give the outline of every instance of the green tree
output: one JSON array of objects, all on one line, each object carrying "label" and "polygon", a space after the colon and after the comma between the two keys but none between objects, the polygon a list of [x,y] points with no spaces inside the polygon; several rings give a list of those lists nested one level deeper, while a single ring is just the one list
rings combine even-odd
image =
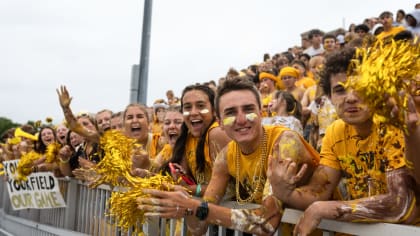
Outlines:
[{"label": "green tree", "polygon": [[20,124],[16,123],[15,123],[11,120],[7,118],[4,117],[0,117],[0,133],[2,137],[4,133],[4,132],[11,128],[20,126]]}]

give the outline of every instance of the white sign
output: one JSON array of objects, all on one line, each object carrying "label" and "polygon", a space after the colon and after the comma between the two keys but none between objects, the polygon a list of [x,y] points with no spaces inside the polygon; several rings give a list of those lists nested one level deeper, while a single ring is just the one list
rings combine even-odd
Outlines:
[{"label": "white sign", "polygon": [[8,176],[7,181],[7,185],[11,204],[14,210],[33,208],[41,209],[44,208],[55,208],[66,207],[66,205],[59,189],[59,184],[57,178],[50,172],[45,172],[33,173],[27,177],[27,181],[19,181],[15,180],[17,165],[19,160],[3,161],[5,174]]}]

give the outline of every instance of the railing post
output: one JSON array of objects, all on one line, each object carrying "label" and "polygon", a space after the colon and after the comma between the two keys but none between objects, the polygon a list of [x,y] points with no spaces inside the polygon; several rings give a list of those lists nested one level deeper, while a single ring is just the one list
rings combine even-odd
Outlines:
[{"label": "railing post", "polygon": [[68,186],[66,195],[67,205],[64,215],[64,227],[67,229],[72,230],[76,230],[75,227],[76,212],[77,206],[78,195],[77,194],[78,192],[77,185],[78,187],[77,180],[73,178],[69,178]]},{"label": "railing post", "polygon": [[146,235],[158,235],[159,233],[159,224],[160,218],[158,217],[146,217],[145,220],[144,228],[143,229]]}]

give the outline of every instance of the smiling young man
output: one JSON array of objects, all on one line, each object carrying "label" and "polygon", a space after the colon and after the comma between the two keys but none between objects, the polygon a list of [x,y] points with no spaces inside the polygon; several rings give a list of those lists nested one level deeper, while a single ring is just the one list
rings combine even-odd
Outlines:
[{"label": "smiling young man", "polygon": [[[307,186],[298,187],[289,179],[294,178],[298,179],[304,170],[298,170],[291,160],[282,160],[270,159],[269,178],[275,195],[285,203],[302,210],[306,209],[302,217],[296,226],[294,233],[298,235],[306,235],[315,229],[323,218],[347,221],[376,222],[411,222],[416,214],[415,195],[411,187],[413,181],[409,174],[404,155],[404,139],[402,131],[392,126],[373,124],[372,113],[356,92],[351,88],[344,88],[347,77],[346,73],[351,60],[354,55],[354,49],[349,48],[342,51],[334,53],[327,57],[323,77],[321,81],[325,94],[329,95],[340,119],[334,122],[327,128],[322,147],[320,163]],[[334,201],[328,201],[337,187],[340,196]]]},{"label": "smiling young man", "polygon": [[[167,218],[175,218],[186,217],[189,231],[194,235],[203,235],[206,231],[209,223],[259,235],[270,235],[274,233],[280,221],[282,210],[282,204],[271,193],[266,174],[268,156],[272,154],[283,157],[287,156],[313,167],[317,164],[319,157],[312,147],[308,144],[296,133],[284,127],[262,127],[261,122],[261,101],[257,89],[248,78],[235,77],[227,80],[219,87],[216,99],[216,113],[220,122],[220,126],[232,140],[219,154],[215,162],[210,182],[205,192],[202,200],[193,199],[190,195],[181,191],[169,192],[154,190],[145,190],[152,197],[138,199],[139,208],[145,211],[149,215],[156,215]],[[229,181],[234,184],[233,190],[238,203],[254,203],[261,204],[261,208],[253,209],[234,209],[223,207],[219,205],[227,190]]]}]

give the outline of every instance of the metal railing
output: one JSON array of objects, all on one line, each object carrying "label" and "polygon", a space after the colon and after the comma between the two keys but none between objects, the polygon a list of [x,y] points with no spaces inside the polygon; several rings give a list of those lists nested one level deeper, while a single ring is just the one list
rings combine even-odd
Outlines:
[{"label": "metal railing", "polygon": [[[43,209],[30,209],[14,211],[11,207],[5,181],[0,181],[0,235],[43,235],[47,236],[52,235],[84,235],[129,236],[134,235],[132,231],[127,232],[123,232],[117,227],[113,218],[107,215],[107,201],[111,195],[111,190],[107,185],[102,185],[95,189],[91,189],[81,182],[71,178],[63,178],[59,180],[60,184],[60,189],[67,204],[67,208]],[[318,228],[324,231],[323,235],[333,235],[333,232],[337,232],[358,235],[376,235],[380,236],[393,235],[420,235],[420,227],[404,225],[382,223],[370,224],[341,222],[330,220],[323,220]],[[186,228],[182,219],[181,228],[177,234],[176,231],[177,220],[167,220],[156,218],[151,218],[143,225],[143,229],[146,235],[186,235]],[[282,223],[289,223],[293,224],[297,222],[302,212],[297,210],[290,209],[286,209],[282,218]],[[226,229],[222,227],[211,227],[206,235],[226,235]],[[230,207],[236,207],[236,203],[227,202],[223,204]],[[242,232],[235,232],[235,235],[242,235]],[[276,235],[281,235],[281,232],[277,232]]]}]

